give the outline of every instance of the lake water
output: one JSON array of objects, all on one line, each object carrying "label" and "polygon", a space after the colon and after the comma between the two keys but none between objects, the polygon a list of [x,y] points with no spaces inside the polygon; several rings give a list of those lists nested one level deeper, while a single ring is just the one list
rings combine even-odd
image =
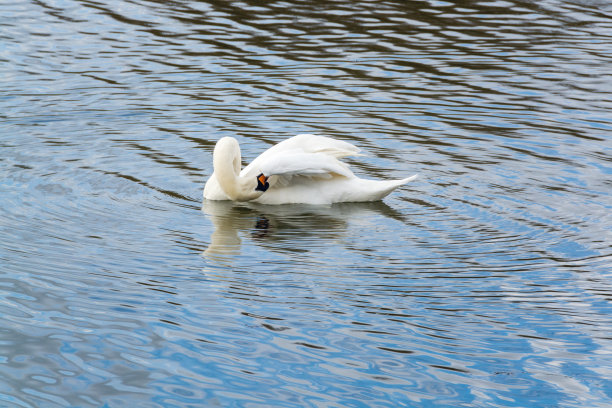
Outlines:
[{"label": "lake water", "polygon": [[[606,1],[274,1],[4,0],[0,14],[0,407],[610,407],[612,403],[612,5]],[[245,164],[271,145],[298,133],[315,133],[346,140],[362,148],[366,156],[347,160],[360,177],[388,179],[419,173],[420,177],[378,203],[325,206],[255,206],[202,202],[203,185],[212,171],[212,150],[219,137],[234,136],[241,142]]]}]

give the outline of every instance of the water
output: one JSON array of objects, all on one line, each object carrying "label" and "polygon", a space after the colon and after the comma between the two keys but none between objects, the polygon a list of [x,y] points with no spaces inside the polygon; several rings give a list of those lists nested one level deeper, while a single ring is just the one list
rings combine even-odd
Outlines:
[{"label": "water", "polygon": [[[604,1],[334,1],[256,2],[16,0],[1,4],[0,22],[0,406],[13,407],[402,407],[608,407],[612,402],[611,274],[612,178],[612,7]],[[247,161],[283,138],[308,131],[354,142],[368,155],[349,161],[358,175],[369,178],[400,178],[419,172],[420,178],[378,203],[324,207],[294,206],[271,207],[202,202],[202,188],[211,171],[212,146],[222,136],[238,137]]]}]

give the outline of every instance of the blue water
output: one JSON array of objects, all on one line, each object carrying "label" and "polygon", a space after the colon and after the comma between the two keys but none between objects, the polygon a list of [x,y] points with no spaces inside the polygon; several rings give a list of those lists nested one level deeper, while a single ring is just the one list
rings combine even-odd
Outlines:
[{"label": "blue water", "polygon": [[[351,2],[109,1],[14,1],[0,6],[0,407],[608,407],[612,405],[612,177],[612,7],[599,1]],[[203,202],[202,189],[212,170],[212,150],[217,139],[231,135],[241,142],[245,164],[269,146],[295,134],[309,132],[335,137],[358,145],[367,155],[347,160],[358,175],[368,178],[420,177],[378,203],[324,206],[272,206]]]}]

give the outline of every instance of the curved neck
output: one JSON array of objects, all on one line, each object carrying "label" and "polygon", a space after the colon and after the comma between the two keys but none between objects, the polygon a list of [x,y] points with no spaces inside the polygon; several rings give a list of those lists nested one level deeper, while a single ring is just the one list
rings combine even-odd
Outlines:
[{"label": "curved neck", "polygon": [[213,154],[213,165],[215,174],[218,182],[222,190],[231,200],[238,201],[248,201],[259,197],[263,193],[256,190],[257,185],[257,181],[255,177],[251,180],[240,177],[241,165],[241,155],[238,143],[234,138],[228,137],[224,137],[218,141]]}]

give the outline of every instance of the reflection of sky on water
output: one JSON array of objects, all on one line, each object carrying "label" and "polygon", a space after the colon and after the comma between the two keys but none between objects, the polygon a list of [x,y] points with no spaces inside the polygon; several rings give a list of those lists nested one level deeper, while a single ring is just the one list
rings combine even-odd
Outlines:
[{"label": "reflection of sky on water", "polygon": [[[350,406],[607,407],[612,399],[610,349],[610,182],[611,74],[610,7],[594,2],[354,2],[232,3],[221,1],[167,3],[66,1],[11,2],[0,10],[0,212],[0,403],[24,407],[225,406]],[[364,178],[398,178],[419,172],[420,178],[377,204],[323,207],[275,207],[201,203],[203,185],[213,168],[210,160],[215,141],[224,136],[238,137],[246,163],[281,139],[303,132],[324,134],[357,144],[367,155],[349,163]]]}]

